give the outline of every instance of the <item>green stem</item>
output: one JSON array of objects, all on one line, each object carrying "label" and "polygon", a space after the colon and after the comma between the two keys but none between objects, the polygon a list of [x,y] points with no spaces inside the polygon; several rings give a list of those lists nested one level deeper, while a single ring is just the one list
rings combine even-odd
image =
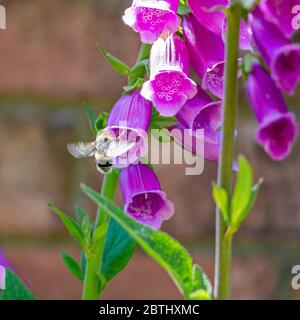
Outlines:
[{"label": "green stem", "polygon": [[[90,257],[87,257],[87,262],[85,275],[84,280],[82,298],[84,300],[97,300],[103,291],[105,287],[105,279],[100,280],[101,276],[101,271],[103,258],[104,248],[107,235],[107,229],[101,240],[102,241],[97,241],[96,245],[93,247],[93,251]],[[118,175],[114,171],[109,174],[105,175],[103,180],[101,192],[102,195],[111,200],[114,199],[118,182]],[[104,225],[109,223],[109,217],[106,211],[99,207],[97,213],[96,221],[94,230]],[[151,46],[152,45],[142,44],[137,59],[137,63],[144,60],[148,59],[150,54]],[[137,77],[145,78],[145,70],[136,75]],[[129,77],[128,82],[132,84],[138,79],[133,79]]]},{"label": "green stem", "polygon": [[[97,300],[104,286],[104,284],[100,282],[99,276],[101,276],[101,272],[102,260],[107,231],[106,231],[101,240],[102,241],[97,241],[96,245],[93,247],[93,251],[90,257],[87,257],[86,273],[85,274],[84,282],[82,300]],[[114,171],[104,176],[102,186],[101,194],[109,199],[113,200],[114,198],[118,181],[118,176]],[[109,217],[105,211],[99,207],[98,209],[95,227],[94,230],[109,222]]]},{"label": "green stem", "polygon": [[[226,58],[225,77],[224,117],[224,124],[222,130],[221,155],[218,174],[218,184],[227,191],[230,196],[232,192],[232,173],[235,138],[234,140],[236,116],[237,95],[238,54],[241,12],[240,4],[236,3],[228,9],[227,22]],[[226,224],[219,209],[217,207],[216,218],[216,241],[215,274],[215,299],[228,299],[230,296],[230,278],[231,260],[232,240],[232,236],[225,236],[226,230]]]}]

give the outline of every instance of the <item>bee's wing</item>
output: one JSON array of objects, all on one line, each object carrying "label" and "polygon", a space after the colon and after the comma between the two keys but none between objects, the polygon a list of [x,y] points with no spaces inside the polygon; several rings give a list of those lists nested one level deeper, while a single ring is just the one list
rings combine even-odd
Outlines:
[{"label": "bee's wing", "polygon": [[90,157],[94,155],[96,150],[96,143],[94,142],[85,143],[83,142],[80,142],[76,143],[72,143],[67,145],[67,148],[70,154],[76,158],[81,158]]},{"label": "bee's wing", "polygon": [[125,141],[121,142],[120,140],[116,140],[118,141],[111,142],[109,146],[107,151],[106,156],[110,158],[114,158],[119,156],[131,149],[135,144],[135,142],[129,142]]}]

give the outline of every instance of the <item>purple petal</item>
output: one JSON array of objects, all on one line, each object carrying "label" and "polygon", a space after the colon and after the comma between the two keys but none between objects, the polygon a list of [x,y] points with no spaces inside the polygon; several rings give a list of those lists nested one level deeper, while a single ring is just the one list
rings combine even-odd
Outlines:
[{"label": "purple petal", "polygon": [[221,99],[223,99],[224,93],[224,71],[225,65],[224,61],[222,61],[215,65],[210,69],[209,68],[203,78],[202,84],[202,88],[209,91],[210,92],[215,96]]},{"label": "purple petal", "polygon": [[299,14],[300,8],[300,4],[299,0],[263,0],[260,5],[261,8],[264,13],[265,17],[270,21],[276,24],[284,34],[288,37],[292,36],[299,27],[299,22],[297,23],[297,19],[299,21],[299,17],[297,18],[297,14]]},{"label": "purple petal", "polygon": [[281,90],[285,91],[291,95],[293,95],[295,91],[296,87],[300,80],[300,44],[291,44],[282,47],[277,51],[271,65],[271,74],[277,85]]},{"label": "purple petal", "polygon": [[[240,25],[240,36],[239,49],[242,50],[246,50],[253,51],[252,36],[252,32],[250,27],[249,24],[242,19]],[[226,38],[227,22],[227,18],[224,22],[223,30],[223,34],[222,34],[224,42],[225,42]]]},{"label": "purple petal", "polygon": [[184,73],[188,74],[189,70],[189,57],[188,50],[184,41],[180,37],[175,34],[171,34],[163,39],[159,38],[153,45],[151,49],[150,58],[150,77],[154,78],[156,74],[162,71],[168,71],[172,70],[177,71],[181,71]]},{"label": "purple petal", "polygon": [[173,71],[166,71],[157,74],[153,80],[150,80],[144,84],[141,94],[147,99],[151,100],[156,108],[162,116],[172,116],[176,115],[188,99],[192,98],[197,92],[196,85],[191,79],[187,78],[185,74],[181,72]]},{"label": "purple petal", "polygon": [[[220,145],[220,132],[211,129],[207,130],[202,130],[203,134],[199,134],[194,130],[188,128],[181,124],[177,124],[169,128],[170,134],[178,144],[182,146],[186,150],[194,154],[207,160],[217,162],[219,157]],[[203,143],[204,148],[200,148],[200,147]]]},{"label": "purple petal", "polygon": [[107,123],[107,127],[120,125],[120,122],[126,122],[129,128],[137,129],[141,129],[147,131],[149,127],[151,118],[151,104],[145,99],[141,95],[139,91],[136,91],[129,94],[123,96],[116,102],[111,111]]},{"label": "purple petal", "polygon": [[0,265],[1,265],[6,268],[12,268],[12,266],[7,259],[4,254],[3,251],[0,250]]},{"label": "purple petal", "polygon": [[257,142],[262,145],[271,158],[275,160],[281,160],[287,156],[295,139],[297,130],[295,120],[293,114],[289,113],[283,96],[268,73],[257,63],[255,63],[251,73],[248,77],[246,85],[247,96],[254,113],[259,123],[259,128],[257,132]]},{"label": "purple petal", "polygon": [[223,120],[223,113],[222,111],[223,107],[222,102],[211,102],[203,107],[194,119],[193,124],[192,126],[193,130],[202,129],[210,131],[217,131],[222,126]]},{"label": "purple petal", "polygon": [[259,126],[256,137],[257,141],[264,149],[267,154],[274,160],[282,160],[288,156],[290,152],[297,133],[297,126],[294,114],[292,113],[284,113],[282,114],[275,114],[266,118],[263,123]]},{"label": "purple petal", "polygon": [[151,104],[141,96],[139,91],[135,91],[135,92],[122,96],[116,103],[112,109],[105,128],[116,135],[116,137],[122,137],[127,143],[134,142],[135,144],[133,148],[123,154],[119,157],[113,159],[114,166],[118,167],[122,167],[134,162],[140,157],[144,155],[147,151],[147,132],[149,128],[151,117]]},{"label": "purple petal", "polygon": [[183,125],[187,127],[192,128],[192,125],[195,118],[204,107],[208,104],[212,102],[212,100],[208,94],[199,86],[197,86],[197,94],[191,99],[187,101],[179,112],[177,113],[176,117]]},{"label": "purple petal", "polygon": [[135,220],[154,229],[159,229],[163,221],[171,218],[174,213],[174,205],[166,197],[165,193],[161,191],[160,183],[156,175],[148,166],[141,164],[132,165],[125,169],[122,169],[120,176],[120,186],[125,205],[125,212]]},{"label": "purple petal", "polygon": [[162,34],[171,32],[175,32],[178,30],[180,23],[180,18],[177,16],[176,11],[173,11],[174,8],[178,7],[178,0],[176,6],[176,1],[157,1],[137,0],[139,1],[134,1],[132,7],[128,8],[125,12],[123,17],[123,21],[135,31],[140,33],[141,41],[145,43],[152,43]]},{"label": "purple petal", "polygon": [[215,34],[198,22],[194,15],[191,14],[185,17],[184,16],[182,27],[185,38],[190,55],[192,65],[195,70],[201,79],[206,73],[207,69],[212,67],[221,61],[224,61],[225,53],[225,48],[223,40],[221,35]]},{"label": "purple petal", "polygon": [[279,28],[274,24],[266,20],[261,10],[260,10],[258,5],[252,14],[251,19],[251,26],[254,40],[258,50],[267,64],[269,66],[270,66],[275,55],[277,50],[283,46],[291,44],[290,39],[286,38]]},{"label": "purple petal", "polygon": [[6,270],[4,266],[0,265],[0,290],[6,289],[5,288],[5,282],[6,274]]},{"label": "purple petal", "polygon": [[221,10],[209,11],[215,6],[228,6],[230,0],[188,0],[189,6],[192,12],[197,18],[201,24],[213,32],[220,35],[222,34],[222,28],[225,18],[225,14]]}]

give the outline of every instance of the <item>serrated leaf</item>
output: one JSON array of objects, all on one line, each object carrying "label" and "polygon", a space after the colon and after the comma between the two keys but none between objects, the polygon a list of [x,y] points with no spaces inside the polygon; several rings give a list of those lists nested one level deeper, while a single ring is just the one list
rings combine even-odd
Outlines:
[{"label": "serrated leaf", "polygon": [[98,117],[97,113],[86,103],[84,103],[84,110],[87,117],[88,123],[91,131],[93,135],[97,136],[96,124],[96,120],[97,122]]},{"label": "serrated leaf", "polygon": [[212,295],[212,286],[210,281],[207,276],[203,271],[201,267],[197,264],[194,264],[193,267],[192,274],[193,284],[194,290],[198,290],[200,289],[205,290],[211,297]]},{"label": "serrated leaf", "polygon": [[6,286],[5,290],[0,291],[0,300],[34,300],[36,299],[32,292],[26,287],[22,281],[15,272],[10,269],[6,269],[6,278],[5,280]]},{"label": "serrated leaf", "polygon": [[89,251],[84,238],[84,235],[81,229],[75,220],[65,214],[59,209],[55,207],[51,204],[48,204],[49,208],[51,209],[56,213],[63,223],[72,237],[79,242],[79,243],[84,250]]},{"label": "serrated leaf", "polygon": [[128,75],[130,72],[130,67],[125,63],[118,58],[109,53],[103,48],[97,44],[97,46],[100,52],[104,57],[108,63],[112,66],[115,71],[122,75]]},{"label": "serrated leaf", "polygon": [[213,184],[213,197],[216,203],[221,211],[223,218],[227,225],[231,224],[230,223],[230,215],[229,200],[228,195],[225,189],[219,187],[215,184]]},{"label": "serrated leaf", "polygon": [[102,269],[102,274],[108,282],[109,281],[124,269],[133,255],[135,251],[136,247],[136,243],[122,227],[114,219],[110,219],[109,227],[104,250]]},{"label": "serrated leaf", "polygon": [[239,220],[241,215],[246,208],[250,200],[252,190],[253,176],[252,168],[244,156],[240,156],[238,160],[239,171],[238,172],[237,179],[232,198],[231,205],[231,225],[236,225]]},{"label": "serrated leaf", "polygon": [[64,263],[67,268],[74,277],[83,282],[84,276],[80,267],[77,262],[72,256],[65,252],[62,252],[61,256]]},{"label": "serrated leaf", "polygon": [[192,258],[184,248],[174,239],[164,232],[159,231],[155,231],[135,221],[128,216],[124,214],[122,210],[116,206],[113,202],[101,195],[85,185],[81,185],[83,192],[92,200],[103,208],[114,220],[121,225],[136,242],[143,248],[145,252],[164,268],[170,275],[185,298],[188,298],[193,291],[192,270]]}]

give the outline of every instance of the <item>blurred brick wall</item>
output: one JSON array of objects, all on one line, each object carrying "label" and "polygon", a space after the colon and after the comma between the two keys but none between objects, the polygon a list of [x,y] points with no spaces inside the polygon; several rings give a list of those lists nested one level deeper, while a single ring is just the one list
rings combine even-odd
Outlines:
[{"label": "blurred brick wall", "polygon": [[[58,219],[47,209],[47,202],[51,201],[72,215],[75,204],[85,205],[93,213],[94,207],[82,196],[78,183],[82,181],[98,189],[101,177],[96,173],[92,159],[76,161],[67,154],[65,146],[69,142],[84,136],[90,138],[80,105],[83,100],[91,102],[98,111],[108,109],[121,90],[124,80],[110,69],[97,51],[95,44],[98,40],[103,46],[130,64],[134,62],[138,47],[138,37],[121,23],[121,14],[129,1],[119,0],[72,1],[29,0],[25,1],[1,1],[7,8],[7,30],[0,32],[1,41],[0,60],[0,144],[1,148],[0,167],[0,240],[8,256],[22,276],[32,285],[34,291],[43,299],[80,298],[80,285],[70,278],[60,260],[59,251],[68,249],[78,255],[78,251],[68,242],[68,238]],[[299,193],[300,169],[300,148],[298,140],[291,157],[282,163],[272,163],[254,141],[255,124],[243,101],[239,115],[238,151],[247,156],[254,167],[256,177],[264,176],[265,181],[256,206],[235,240],[233,272],[233,292],[235,298],[296,298],[300,294],[290,288],[290,270],[294,264],[300,264],[300,206]],[[184,166],[156,166],[162,185],[176,205],[176,216],[164,225],[164,229],[186,245],[211,278],[213,274],[214,205],[211,196],[211,184],[216,176],[216,165],[206,162],[204,174],[200,176],[184,176]],[[105,294],[106,298],[128,299],[155,298],[180,298],[168,276],[152,261],[139,251],[124,273],[114,280]],[[299,107],[299,96],[289,102],[294,107]]]}]

